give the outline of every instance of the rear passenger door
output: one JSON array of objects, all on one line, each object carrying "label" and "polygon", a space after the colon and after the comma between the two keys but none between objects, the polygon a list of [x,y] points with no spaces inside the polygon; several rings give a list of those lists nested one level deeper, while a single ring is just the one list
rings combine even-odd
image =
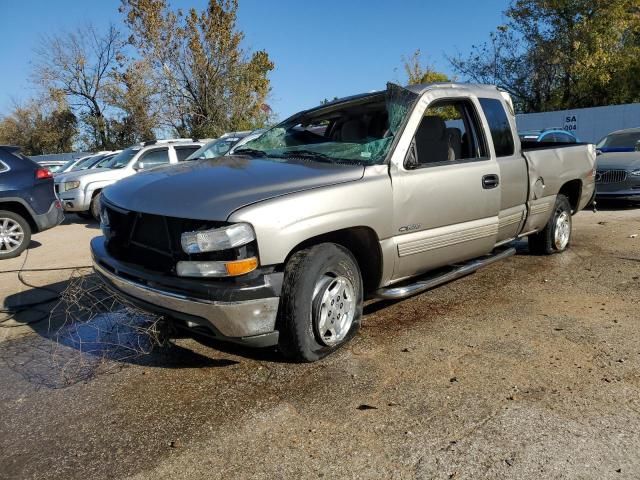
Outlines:
[{"label": "rear passenger door", "polygon": [[496,161],[490,154],[476,100],[459,92],[450,92],[451,98],[427,98],[427,102],[421,101],[412,115],[412,121],[419,121],[418,126],[403,163],[392,170],[395,240],[398,257],[393,275],[396,280],[449,264],[480,256],[491,251],[496,241],[500,195],[498,168]]},{"label": "rear passenger door", "polygon": [[516,132],[515,117],[504,109],[506,104],[501,100],[496,98],[479,98],[479,102],[491,136],[495,157],[499,168],[501,196],[500,200],[498,233],[496,239],[498,243],[505,242],[514,238],[520,233],[526,217],[526,205],[528,189],[528,171],[526,161],[516,144],[513,132]]}]

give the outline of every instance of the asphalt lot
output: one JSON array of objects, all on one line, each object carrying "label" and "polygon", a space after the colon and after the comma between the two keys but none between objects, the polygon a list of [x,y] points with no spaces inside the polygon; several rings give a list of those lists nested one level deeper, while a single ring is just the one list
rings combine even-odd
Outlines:
[{"label": "asphalt lot", "polygon": [[[322,362],[302,365],[284,363],[275,352],[224,347],[205,340],[178,339],[173,347],[116,361],[105,359],[88,369],[75,344],[63,344],[50,333],[60,325],[45,319],[29,327],[16,327],[13,320],[0,323],[0,478],[96,479],[105,478],[255,478],[472,479],[495,478],[532,479],[550,478],[629,479],[640,475],[640,209],[615,208],[597,213],[582,212],[574,218],[573,247],[564,254],[548,257],[529,256],[524,245],[519,254],[473,275],[405,301],[367,304],[362,330],[350,345]],[[100,231],[72,216],[62,227],[37,235],[27,257],[1,262],[0,269],[71,267],[89,265],[88,241]],[[20,283],[15,273],[0,274],[0,299],[12,305],[48,297],[67,287],[69,275],[89,281],[90,270],[25,272]],[[40,319],[52,306],[39,305],[16,316],[21,323]],[[24,283],[53,289],[35,291]]]}]

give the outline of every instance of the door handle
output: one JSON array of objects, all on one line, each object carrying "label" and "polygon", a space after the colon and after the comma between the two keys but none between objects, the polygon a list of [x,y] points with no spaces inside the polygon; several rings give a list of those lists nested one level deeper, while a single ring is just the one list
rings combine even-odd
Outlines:
[{"label": "door handle", "polygon": [[487,175],[482,176],[482,187],[485,189],[491,189],[495,188],[499,186],[499,176],[495,174],[491,174]]}]

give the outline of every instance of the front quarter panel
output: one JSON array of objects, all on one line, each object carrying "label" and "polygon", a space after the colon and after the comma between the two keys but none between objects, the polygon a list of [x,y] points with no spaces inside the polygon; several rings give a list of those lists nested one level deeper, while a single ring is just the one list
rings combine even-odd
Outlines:
[{"label": "front quarter panel", "polygon": [[393,214],[391,184],[386,165],[368,166],[362,179],[336,185],[318,188],[281,196],[242,208],[231,214],[228,219],[231,222],[247,222],[253,225],[257,239],[261,265],[274,265],[283,263],[289,254],[297,245],[316,236],[352,227],[364,226],[373,229],[380,240],[391,237],[392,215]]}]

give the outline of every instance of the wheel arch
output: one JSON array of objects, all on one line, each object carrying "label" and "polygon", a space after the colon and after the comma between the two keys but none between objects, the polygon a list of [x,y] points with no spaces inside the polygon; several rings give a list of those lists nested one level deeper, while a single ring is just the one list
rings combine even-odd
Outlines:
[{"label": "wheel arch", "polygon": [[28,208],[22,203],[18,201],[11,200],[7,201],[0,200],[0,210],[10,211],[17,214],[21,216],[26,220],[30,227],[33,232],[38,232],[39,229],[34,219],[32,214]]},{"label": "wheel arch", "polygon": [[583,185],[581,179],[575,179],[567,182],[563,184],[558,193],[559,195],[563,195],[567,197],[571,206],[572,210],[572,214],[577,213],[582,192]]},{"label": "wheel arch", "polygon": [[358,265],[362,276],[364,292],[366,293],[374,290],[378,287],[382,277],[383,256],[378,236],[372,228],[364,226],[357,226],[337,230],[321,234],[307,239],[299,243],[287,254],[284,265],[288,262],[289,258],[297,252],[321,243],[335,243],[347,249],[354,257]]}]

